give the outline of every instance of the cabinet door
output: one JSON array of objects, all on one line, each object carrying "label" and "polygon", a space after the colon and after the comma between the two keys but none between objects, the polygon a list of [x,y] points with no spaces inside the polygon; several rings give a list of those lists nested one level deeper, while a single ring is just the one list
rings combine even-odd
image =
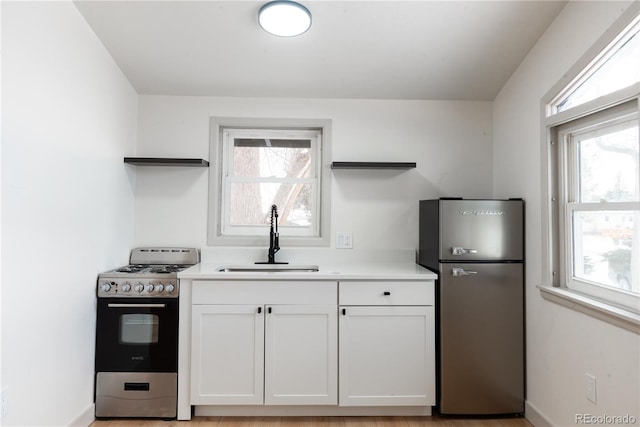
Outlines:
[{"label": "cabinet door", "polygon": [[333,405],[337,404],[337,306],[315,305],[268,305],[266,316],[265,371],[265,405],[315,405],[320,404]]},{"label": "cabinet door", "polygon": [[223,404],[263,404],[264,334],[264,310],[262,306],[252,305],[192,305],[191,399],[191,404],[196,405]]},{"label": "cabinet door", "polygon": [[350,307],[340,307],[339,324],[339,374],[340,406],[433,406],[435,402],[435,363],[434,310],[433,306],[407,307]]}]

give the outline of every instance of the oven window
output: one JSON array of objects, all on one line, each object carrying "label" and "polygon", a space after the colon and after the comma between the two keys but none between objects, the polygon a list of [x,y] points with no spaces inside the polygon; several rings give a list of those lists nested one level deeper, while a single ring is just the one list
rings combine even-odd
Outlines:
[{"label": "oven window", "polygon": [[157,315],[136,313],[137,314],[125,314],[121,316],[120,327],[120,344],[149,344],[158,342],[159,318]]}]

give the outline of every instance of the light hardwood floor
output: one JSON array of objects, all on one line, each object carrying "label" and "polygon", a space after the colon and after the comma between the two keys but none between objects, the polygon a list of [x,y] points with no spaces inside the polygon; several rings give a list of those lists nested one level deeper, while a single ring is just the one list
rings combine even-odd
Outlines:
[{"label": "light hardwood floor", "polygon": [[434,416],[432,417],[195,417],[190,421],[138,420],[98,420],[91,424],[91,427],[290,427],[294,426],[307,427],[415,427],[421,426],[430,427],[533,427],[525,418],[485,418],[481,419],[455,418]]}]

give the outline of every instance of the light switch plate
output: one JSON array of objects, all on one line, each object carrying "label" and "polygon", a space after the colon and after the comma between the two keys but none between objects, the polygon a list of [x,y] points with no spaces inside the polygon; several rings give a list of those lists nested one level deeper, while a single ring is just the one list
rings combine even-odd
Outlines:
[{"label": "light switch plate", "polygon": [[336,249],[352,249],[353,247],[352,233],[350,232],[337,232],[336,235]]}]

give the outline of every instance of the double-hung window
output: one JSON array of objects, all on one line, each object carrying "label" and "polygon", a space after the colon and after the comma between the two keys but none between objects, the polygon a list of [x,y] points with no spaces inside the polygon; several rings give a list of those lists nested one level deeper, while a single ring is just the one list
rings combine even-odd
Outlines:
[{"label": "double-hung window", "polygon": [[638,277],[640,262],[640,193],[638,112],[637,99],[557,127],[555,140],[558,144],[558,176],[557,195],[559,202],[558,232],[559,236],[558,247],[561,258],[558,268],[561,278],[568,288],[586,293],[623,305],[627,302],[637,304],[640,288]]},{"label": "double-hung window", "polygon": [[640,84],[640,16],[634,19],[587,67],[546,106],[548,138],[545,142],[548,164],[547,177],[548,259],[550,278],[554,286],[636,314],[640,313],[640,145],[639,122]]},{"label": "double-hung window", "polygon": [[265,234],[260,229],[269,224],[271,206],[275,204],[278,209],[280,234],[294,236],[317,236],[319,229],[319,206],[318,199],[319,189],[321,132],[316,130],[230,129],[223,130],[223,148],[222,233],[229,235],[248,235]]},{"label": "double-hung window", "polygon": [[328,167],[328,121],[322,121],[311,125],[292,120],[288,122],[248,119],[212,119],[212,153],[216,155],[215,168],[210,180],[209,244],[250,246],[264,245],[269,234],[272,206],[277,205],[277,222],[281,245],[322,245],[328,241],[329,194],[328,178],[323,170]]}]

